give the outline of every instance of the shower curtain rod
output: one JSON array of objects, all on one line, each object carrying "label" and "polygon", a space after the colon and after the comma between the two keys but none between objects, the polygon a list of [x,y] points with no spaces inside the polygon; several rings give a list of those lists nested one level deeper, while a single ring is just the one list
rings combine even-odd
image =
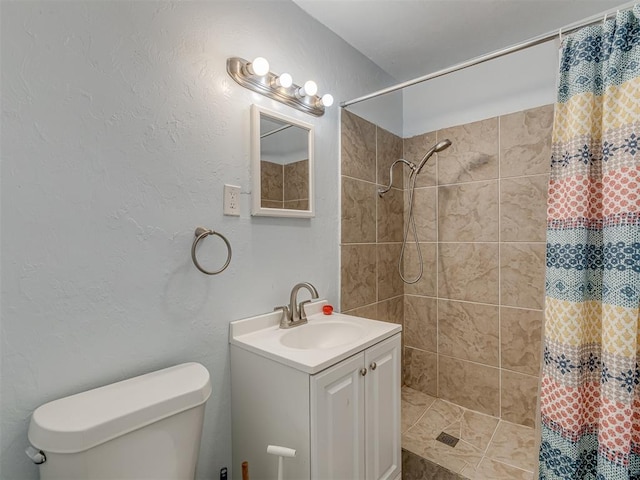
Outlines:
[{"label": "shower curtain rod", "polygon": [[382,89],[358,98],[340,103],[342,108],[389,93],[411,86],[473,66],[550,41],[562,34],[568,34],[587,26],[596,24],[605,20],[609,15],[632,8],[639,0],[636,0],[619,5],[621,6],[608,10],[561,28],[508,47],[498,50],[429,74],[410,80]]}]

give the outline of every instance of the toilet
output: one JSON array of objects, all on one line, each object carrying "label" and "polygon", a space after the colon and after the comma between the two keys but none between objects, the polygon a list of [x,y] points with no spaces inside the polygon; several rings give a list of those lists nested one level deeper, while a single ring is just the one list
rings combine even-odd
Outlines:
[{"label": "toilet", "polygon": [[134,480],[193,480],[201,439],[205,404],[211,393],[210,377],[206,368],[198,363],[185,363],[53,401],[37,408],[32,416],[27,436],[32,446],[26,452],[40,467],[40,480]]}]

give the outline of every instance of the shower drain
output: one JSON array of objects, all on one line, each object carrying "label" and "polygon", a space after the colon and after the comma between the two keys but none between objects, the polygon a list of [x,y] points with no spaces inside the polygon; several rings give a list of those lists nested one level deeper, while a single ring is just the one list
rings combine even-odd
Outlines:
[{"label": "shower drain", "polygon": [[451,447],[455,447],[459,440],[459,439],[455,437],[444,432],[441,432],[436,439],[436,440],[441,442]]}]

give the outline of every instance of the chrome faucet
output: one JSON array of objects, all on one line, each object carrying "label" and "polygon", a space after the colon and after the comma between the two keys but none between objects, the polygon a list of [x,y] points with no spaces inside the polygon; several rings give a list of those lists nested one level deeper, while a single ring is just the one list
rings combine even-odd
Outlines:
[{"label": "chrome faucet", "polygon": [[282,310],[282,317],[280,323],[280,328],[288,328],[307,323],[307,318],[304,309],[304,305],[310,302],[311,300],[306,300],[297,304],[297,295],[299,290],[304,287],[311,293],[312,299],[318,299],[319,297],[318,293],[315,287],[308,282],[303,282],[295,285],[292,290],[290,296],[290,302],[289,306],[285,305],[274,308],[274,311]]}]

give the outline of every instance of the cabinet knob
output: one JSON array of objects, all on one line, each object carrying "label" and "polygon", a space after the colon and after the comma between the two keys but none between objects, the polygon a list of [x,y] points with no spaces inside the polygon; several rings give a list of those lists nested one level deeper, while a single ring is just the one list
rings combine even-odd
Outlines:
[{"label": "cabinet knob", "polygon": [[378,365],[374,362],[372,362],[370,366],[371,370],[376,370],[377,366]]},{"label": "cabinet knob", "polygon": [[363,377],[364,376],[367,374],[367,370],[366,368],[362,368],[360,371],[360,373]]}]

